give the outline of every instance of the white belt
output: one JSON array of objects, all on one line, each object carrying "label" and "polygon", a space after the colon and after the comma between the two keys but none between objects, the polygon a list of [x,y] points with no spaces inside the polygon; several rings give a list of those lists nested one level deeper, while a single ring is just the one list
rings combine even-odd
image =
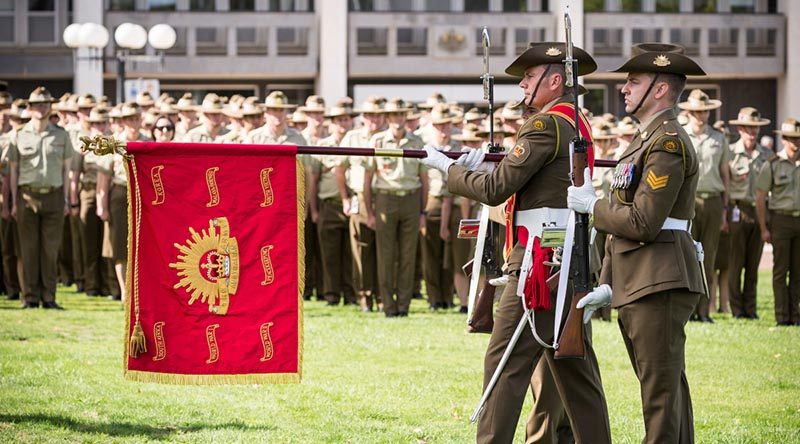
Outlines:
[{"label": "white belt", "polygon": [[514,218],[515,227],[521,226],[526,228],[528,232],[528,237],[524,255],[520,270],[517,292],[517,296],[524,297],[524,291],[525,283],[532,267],[532,251],[534,239],[541,236],[544,227],[554,226],[557,227],[565,227],[569,219],[570,210],[566,208],[552,208],[545,207],[528,210],[515,211]]},{"label": "white belt", "polygon": [[660,230],[666,230],[689,231],[690,227],[690,220],[679,219],[667,217],[662,226]]}]

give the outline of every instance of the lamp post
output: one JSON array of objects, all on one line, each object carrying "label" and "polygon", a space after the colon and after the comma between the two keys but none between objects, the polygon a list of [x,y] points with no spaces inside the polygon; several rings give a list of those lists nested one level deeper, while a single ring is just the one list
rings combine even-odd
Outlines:
[{"label": "lamp post", "polygon": [[[130,23],[121,23],[114,32],[114,40],[118,49],[115,56],[108,59],[117,61],[117,82],[116,89],[117,103],[125,102],[125,90],[124,86],[126,65],[129,62],[140,62],[159,63],[163,69],[164,51],[174,46],[177,36],[174,28],[166,24],[158,24],[152,27],[148,33],[141,25]],[[89,62],[107,60],[102,53],[109,41],[109,34],[107,29],[101,25],[94,23],[73,23],[66,27],[63,34],[63,38],[66,45],[74,50],[74,57],[76,62],[85,61]],[[156,55],[133,55],[130,51],[143,49],[148,42],[156,51]],[[85,56],[79,55],[80,49],[84,49],[89,54]]]}]

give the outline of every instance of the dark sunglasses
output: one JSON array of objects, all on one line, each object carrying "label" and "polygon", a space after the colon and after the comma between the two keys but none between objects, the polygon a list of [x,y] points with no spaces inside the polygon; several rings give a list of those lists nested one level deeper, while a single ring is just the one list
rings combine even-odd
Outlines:
[{"label": "dark sunglasses", "polygon": [[164,125],[166,126],[156,126],[155,129],[161,131],[174,131],[174,126]]}]

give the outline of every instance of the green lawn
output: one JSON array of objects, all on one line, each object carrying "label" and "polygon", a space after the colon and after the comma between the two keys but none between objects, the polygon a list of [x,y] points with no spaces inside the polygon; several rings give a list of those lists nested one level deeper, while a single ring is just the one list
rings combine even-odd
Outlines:
[{"label": "green lawn", "polygon": [[[173,386],[127,382],[122,377],[122,345],[123,313],[120,304],[75,293],[73,289],[63,289],[57,298],[67,311],[18,310],[18,302],[0,301],[0,442],[168,442],[385,443],[461,443],[474,441],[475,427],[467,420],[480,396],[482,359],[488,336],[464,334],[464,316],[454,313],[429,313],[423,301],[414,301],[410,318],[386,319],[381,314],[362,314],[351,307],[328,308],[319,302],[306,302],[303,384],[278,386]],[[691,383],[697,443],[777,443],[800,442],[800,328],[775,328],[768,272],[761,272],[759,321],[734,320],[720,315],[714,325],[692,323],[688,326],[687,373]],[[637,443],[643,435],[638,387],[615,323],[594,322],[594,339],[608,401],[614,442]],[[522,421],[517,436],[520,443],[524,434]]]}]

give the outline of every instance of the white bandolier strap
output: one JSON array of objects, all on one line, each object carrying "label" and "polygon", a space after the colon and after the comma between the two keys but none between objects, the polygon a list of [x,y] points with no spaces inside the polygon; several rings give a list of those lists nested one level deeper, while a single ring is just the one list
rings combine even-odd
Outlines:
[{"label": "white bandolier strap", "polygon": [[537,237],[541,238],[542,232],[544,227],[565,227],[570,213],[569,209],[563,208],[552,208],[545,207],[528,210],[520,210],[515,212],[514,217],[515,230],[518,227],[525,227],[528,233],[527,241],[519,276],[517,295],[523,298],[524,294],[525,283],[533,264],[532,251],[534,240]]}]

